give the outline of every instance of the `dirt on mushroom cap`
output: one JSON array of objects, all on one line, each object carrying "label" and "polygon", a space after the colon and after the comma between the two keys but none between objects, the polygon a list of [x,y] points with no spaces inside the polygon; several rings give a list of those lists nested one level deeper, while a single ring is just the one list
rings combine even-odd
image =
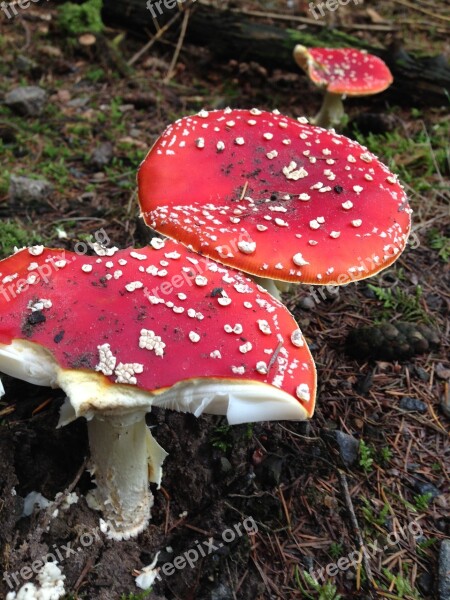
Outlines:
[{"label": "dirt on mushroom cap", "polygon": [[202,111],[197,115],[181,119],[169,127],[155,144],[141,166],[138,177],[140,203],[143,216],[148,225],[214,259],[257,276],[281,280],[316,284],[335,283],[341,274],[355,280],[370,276],[394,262],[405,246],[410,229],[410,210],[404,190],[390,170],[363,146],[331,131],[309,125],[305,119],[294,120],[276,113],[226,109],[222,111]]}]

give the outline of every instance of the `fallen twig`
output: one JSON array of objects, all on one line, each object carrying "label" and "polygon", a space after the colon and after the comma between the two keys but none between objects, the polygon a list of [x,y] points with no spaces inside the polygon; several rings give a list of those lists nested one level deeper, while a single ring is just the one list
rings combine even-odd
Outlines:
[{"label": "fallen twig", "polygon": [[366,555],[362,550],[364,547],[364,542],[354,509],[348,486],[347,478],[344,472],[338,469],[338,474],[346,505],[358,544],[360,550],[362,554],[362,560],[367,577],[371,584],[374,585],[372,571]]},{"label": "fallen twig", "polygon": [[127,65],[131,66],[145,54],[170,28],[180,17],[182,13],[180,12],[174,15],[164,26],[160,28],[147,44],[142,47],[139,51],[134,54],[132,58],[128,60]]},{"label": "fallen twig", "polygon": [[164,80],[164,83],[168,83],[174,75],[175,71],[175,67],[179,57],[186,33],[190,15],[190,9],[186,8],[183,19],[180,33],[173,57],[169,67],[168,72]]},{"label": "fallen twig", "polygon": [[[268,19],[279,21],[297,23],[305,25],[310,25],[318,27],[326,27],[329,25],[325,21],[294,15],[287,15],[262,11],[252,10],[237,8],[229,8],[230,11],[252,17]],[[370,24],[359,24],[349,25],[342,24],[339,28],[346,29],[360,29],[372,31],[394,31],[398,29],[398,27],[394,25]],[[211,3],[204,0],[200,0],[199,3],[207,6],[211,6]]]},{"label": "fallen twig", "polygon": [[[132,66],[140,58],[163,36],[182,15],[184,15],[182,29],[174,56],[175,60],[174,64],[173,58],[166,79],[170,76],[171,70],[178,59],[178,55],[182,45],[186,31],[191,6],[195,0],[191,0],[185,4],[182,9],[173,16],[165,25],[161,27],[146,45],[144,46],[136,53],[132,57],[127,63],[128,66]],[[178,50],[178,43],[180,47]]]},{"label": "fallen twig", "polygon": [[412,9],[427,15],[437,19],[443,20],[450,23],[450,17],[443,15],[438,14],[426,9],[420,7],[416,5],[405,0],[394,0],[394,2],[410,9]]}]

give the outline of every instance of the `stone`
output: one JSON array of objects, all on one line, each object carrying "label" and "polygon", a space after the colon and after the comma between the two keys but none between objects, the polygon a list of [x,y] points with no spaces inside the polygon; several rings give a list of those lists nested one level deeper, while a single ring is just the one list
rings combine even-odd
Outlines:
[{"label": "stone", "polygon": [[446,417],[450,418],[450,386],[446,386],[443,392],[443,395],[440,402],[440,407],[442,411]]},{"label": "stone", "polygon": [[335,431],[335,438],[339,448],[341,458],[346,467],[350,467],[355,464],[358,458],[359,450],[359,441],[352,436],[341,431]]},{"label": "stone", "polygon": [[113,145],[109,142],[104,142],[95,148],[91,156],[91,161],[96,168],[100,169],[108,165],[111,160],[113,156]]},{"label": "stone", "polygon": [[89,103],[91,97],[85,96],[81,97],[80,97],[72,99],[67,102],[67,106],[73,108],[81,108],[85,106]]},{"label": "stone", "polygon": [[30,72],[36,69],[37,67],[37,63],[33,60],[23,55],[18,55],[16,61],[16,65],[17,69],[21,72],[26,72],[24,73]]},{"label": "stone", "polygon": [[430,375],[422,367],[416,366],[414,368],[415,373],[421,381],[429,381],[430,377]]},{"label": "stone", "polygon": [[216,588],[211,591],[211,597],[210,595],[211,600],[233,600],[233,595],[229,587],[221,583],[216,587]]},{"label": "stone", "polygon": [[399,404],[399,407],[404,410],[410,411],[414,411],[424,413],[427,411],[427,405],[423,402],[415,398],[407,397],[402,397]]},{"label": "stone", "polygon": [[414,482],[414,486],[417,491],[420,495],[431,494],[431,498],[434,498],[438,496],[442,493],[437,487],[430,483],[422,480],[416,479]]},{"label": "stone", "polygon": [[439,362],[436,366],[435,371],[438,378],[445,380],[450,379],[450,368],[445,368],[443,364]]},{"label": "stone", "polygon": [[306,297],[302,297],[299,301],[299,306],[304,310],[313,310],[316,305],[314,299],[310,296],[304,296]]},{"label": "stone", "polygon": [[422,593],[430,598],[433,591],[433,577],[428,572],[424,572],[418,577],[418,581],[417,581],[419,589]]},{"label": "stone", "polygon": [[51,183],[43,179],[33,179],[26,177],[12,175],[10,179],[9,194],[10,203],[31,202],[42,202],[52,193],[53,187]]},{"label": "stone", "polygon": [[278,485],[280,481],[283,462],[282,457],[274,454],[269,454],[255,469],[256,476],[264,485],[272,487]]},{"label": "stone", "polygon": [[221,474],[225,474],[229,473],[232,469],[232,466],[229,460],[225,457],[221,457],[219,462],[220,466],[220,470]]},{"label": "stone", "polygon": [[41,114],[47,100],[47,95],[46,91],[39,87],[35,86],[26,86],[22,87],[18,87],[12,90],[5,95],[5,104],[15,112],[24,116],[37,116]]}]

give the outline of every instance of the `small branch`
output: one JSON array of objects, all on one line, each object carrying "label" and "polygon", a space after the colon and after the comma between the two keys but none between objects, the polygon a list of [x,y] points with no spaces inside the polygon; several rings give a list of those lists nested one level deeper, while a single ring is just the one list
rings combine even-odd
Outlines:
[{"label": "small branch", "polygon": [[149,42],[144,46],[136,53],[133,56],[127,63],[128,66],[131,66],[145,54],[170,28],[180,17],[182,13],[180,12],[174,15],[163,27],[159,29]]},{"label": "small branch", "polygon": [[271,358],[267,367],[267,375],[274,364],[280,352],[284,342],[282,341],[280,341]]},{"label": "small branch", "polygon": [[346,505],[354,531],[360,551],[362,555],[362,561],[369,581],[373,585],[373,577],[370,565],[364,550],[364,542],[354,509],[348,486],[347,478],[344,472],[338,469],[338,474]]},{"label": "small branch", "polygon": [[[327,27],[328,25],[325,21],[294,15],[288,15],[252,10],[237,8],[230,8],[229,11],[247,16],[285,22],[297,23],[319,27]],[[393,25],[371,24],[359,24],[349,25],[341,24],[339,28],[352,30],[353,29],[359,29],[373,31],[395,31],[399,28]],[[212,4],[206,0],[199,0],[199,4],[207,6],[212,6]]]},{"label": "small branch", "polygon": [[[142,56],[165,34],[180,17],[184,13],[184,17],[181,34],[180,33],[181,45],[179,39],[180,50],[185,36],[187,25],[187,19],[186,14],[190,13],[190,10],[193,4],[197,0],[190,0],[185,4],[183,8],[178,11],[166,24],[159,29],[149,42],[138,51],[128,62],[128,66],[132,66]],[[178,44],[174,55],[175,59],[175,63],[178,58],[177,53],[177,49],[179,55]],[[168,75],[165,78],[169,77],[170,72],[174,65],[173,58],[172,63],[169,69]]]},{"label": "small branch", "polygon": [[86,576],[91,570],[95,564],[95,560],[92,556],[87,559],[86,563],[77,580],[73,588],[74,591],[77,592],[84,580]]},{"label": "small branch", "polygon": [[183,44],[186,33],[190,15],[190,8],[186,8],[184,11],[184,15],[183,19],[180,33],[176,47],[172,59],[168,72],[164,80],[166,84],[170,81],[173,76],[175,72],[175,67],[179,57]]},{"label": "small branch", "polygon": [[443,15],[438,14],[426,9],[422,8],[411,3],[406,0],[394,0],[394,2],[410,9],[415,10],[422,13],[432,17],[436,19],[439,19],[450,23],[450,17]]}]

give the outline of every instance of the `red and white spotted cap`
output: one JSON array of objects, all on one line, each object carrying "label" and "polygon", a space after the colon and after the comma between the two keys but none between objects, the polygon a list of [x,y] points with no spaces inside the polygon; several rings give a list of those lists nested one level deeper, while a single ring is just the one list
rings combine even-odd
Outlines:
[{"label": "red and white spotted cap", "polygon": [[379,93],[388,88],[393,83],[393,77],[387,65],[379,58],[362,50],[351,48],[307,48],[298,44],[294,49],[294,57],[298,65],[307,73],[309,77],[316,85],[324,87],[328,92],[341,95],[358,96],[369,95]]},{"label": "red and white spotted cap", "polygon": [[21,250],[0,263],[0,371],[36,384],[62,387],[69,397],[74,415],[90,418],[102,412],[118,414],[149,410],[152,405],[200,414],[204,412],[227,415],[230,424],[275,419],[301,420],[312,416],[315,401],[316,375],[313,360],[295,320],[284,306],[243,275],[191,252],[173,241],[154,238],[149,247],[137,250],[102,249],[99,256],[81,256],[70,252],[38,246]]},{"label": "red and white spotted cap", "polygon": [[312,126],[303,117],[297,121],[274,112],[224,109],[182,118],[168,128],[155,144],[143,162],[138,173],[139,196],[142,214],[147,225],[211,258],[255,276],[278,280],[316,284],[343,283],[371,276],[395,261],[404,248],[410,231],[411,213],[405,193],[394,174],[362,145],[332,131]]}]

